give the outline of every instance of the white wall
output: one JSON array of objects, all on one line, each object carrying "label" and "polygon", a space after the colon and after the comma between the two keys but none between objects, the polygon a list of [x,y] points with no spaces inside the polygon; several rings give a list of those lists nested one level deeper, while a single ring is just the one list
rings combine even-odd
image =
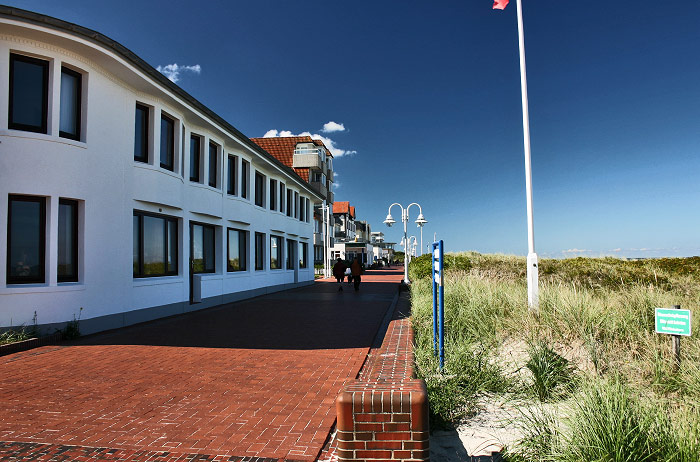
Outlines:
[{"label": "white wall", "polygon": [[[265,191],[269,192],[269,178],[278,179],[314,202],[321,201],[301,186],[302,182],[260,156],[206,116],[111,51],[71,35],[7,19],[0,19],[3,30],[0,42],[0,222],[0,326],[30,324],[36,310],[39,324],[67,322],[83,308],[82,319],[88,319],[170,304],[187,304],[189,297],[189,221],[193,220],[217,226],[216,273],[203,276],[202,295],[206,298],[295,282],[294,270],[269,270],[269,233],[308,243],[307,268],[298,270],[298,281],[313,281],[313,216],[308,223],[253,205],[254,170],[260,170],[266,177]],[[47,197],[46,280],[44,284],[6,284],[8,198],[10,194],[34,195]],[[8,129],[9,59],[11,51],[51,61],[49,135]],[[132,218],[134,209],[177,217],[179,225],[178,276],[133,279],[132,270]],[[80,200],[80,270],[78,283],[56,283],[58,197]],[[83,141],[77,142],[58,137],[58,85],[62,62],[83,72]],[[209,138],[224,148],[219,153],[218,188],[209,187],[206,167],[202,185],[189,182],[189,140],[191,132],[204,136],[203,165],[207,166]],[[232,227],[249,231],[248,271],[226,273],[226,227]],[[150,163],[145,164],[133,161],[135,105],[137,101],[151,107]],[[251,163],[249,199],[226,195],[226,156],[230,152]],[[159,167],[160,111],[176,118],[175,171],[171,172]],[[266,270],[254,271],[254,235],[256,231],[266,233]],[[182,153],[182,129],[185,125],[185,149]]]}]

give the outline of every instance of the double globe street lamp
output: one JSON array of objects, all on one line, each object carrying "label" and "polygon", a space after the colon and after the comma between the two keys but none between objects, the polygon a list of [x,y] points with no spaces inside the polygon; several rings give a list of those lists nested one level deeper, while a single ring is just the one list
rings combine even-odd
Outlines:
[{"label": "double globe street lamp", "polygon": [[394,203],[389,206],[387,218],[383,222],[389,227],[396,223],[391,214],[391,208],[396,205],[400,207],[401,211],[401,217],[404,227],[404,237],[402,242],[404,247],[404,283],[409,284],[410,282],[408,276],[408,264],[407,257],[408,253],[409,241],[407,234],[407,224],[409,220],[409,210],[411,206],[417,206],[419,209],[419,215],[415,222],[421,229],[421,250],[422,248],[422,227],[428,222],[424,217],[422,213],[422,207],[417,203],[411,203],[405,209],[400,203]]}]

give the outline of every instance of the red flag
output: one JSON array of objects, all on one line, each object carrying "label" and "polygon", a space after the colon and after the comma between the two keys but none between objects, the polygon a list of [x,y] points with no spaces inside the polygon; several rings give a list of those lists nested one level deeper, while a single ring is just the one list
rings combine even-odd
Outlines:
[{"label": "red flag", "polygon": [[509,1],[510,0],[494,0],[493,9],[498,9],[503,10],[508,5]]}]

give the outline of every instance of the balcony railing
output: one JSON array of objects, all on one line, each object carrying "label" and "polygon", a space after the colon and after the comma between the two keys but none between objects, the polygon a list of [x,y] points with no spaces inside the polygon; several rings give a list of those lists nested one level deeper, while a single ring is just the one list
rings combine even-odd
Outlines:
[{"label": "balcony railing", "polygon": [[317,153],[299,153],[298,155],[296,150],[293,156],[293,167],[298,168],[315,168],[319,170],[323,168],[323,164],[322,160]]}]

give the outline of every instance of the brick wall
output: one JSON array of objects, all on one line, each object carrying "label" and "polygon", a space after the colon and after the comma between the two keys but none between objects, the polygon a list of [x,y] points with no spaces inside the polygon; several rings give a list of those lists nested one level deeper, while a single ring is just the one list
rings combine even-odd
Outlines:
[{"label": "brick wall", "polygon": [[340,461],[429,461],[429,433],[427,393],[424,381],[413,379],[413,334],[408,316],[399,308],[409,306],[409,301],[404,294],[389,326],[380,349],[372,352],[359,378],[348,385],[336,399],[337,423],[338,457]]}]

